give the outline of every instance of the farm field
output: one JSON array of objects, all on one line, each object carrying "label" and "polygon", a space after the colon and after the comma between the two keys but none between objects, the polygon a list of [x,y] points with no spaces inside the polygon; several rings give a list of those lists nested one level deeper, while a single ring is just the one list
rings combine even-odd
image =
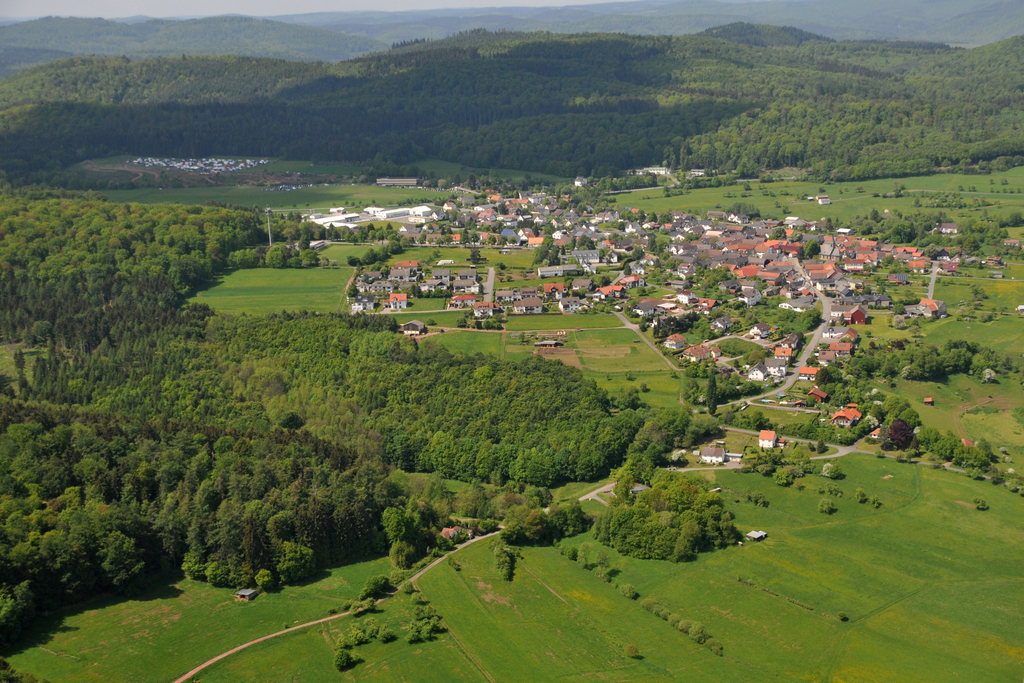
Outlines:
[{"label": "farm field", "polygon": [[424,344],[437,344],[451,351],[470,354],[480,352],[501,358],[503,349],[502,333],[494,331],[449,331],[443,334],[433,335],[420,341]]},{"label": "farm field", "polygon": [[[951,339],[970,339],[1004,353],[1024,353],[1024,318],[1016,315],[1000,316],[988,323],[975,321],[965,322],[949,318],[922,326],[925,342],[940,345]],[[891,330],[897,333],[901,331]]]},{"label": "farm field", "polygon": [[190,301],[209,305],[219,312],[237,314],[244,313],[264,315],[283,311],[347,312],[345,287],[354,270],[349,267],[336,268],[278,269],[267,268],[238,270],[223,276],[212,286],[195,294]]},{"label": "farm field", "polygon": [[[1014,312],[1017,306],[1024,304],[1024,281],[994,280],[978,278],[965,279],[961,278],[938,278],[935,289],[935,298],[946,302],[951,312],[955,310],[961,301],[972,303],[978,309],[994,311]],[[988,297],[976,302],[972,293],[972,287],[979,287]]]},{"label": "farm field", "polygon": [[169,681],[208,659],[249,640],[295,624],[327,616],[327,610],[344,600],[357,597],[367,577],[391,571],[387,557],[345,565],[323,572],[308,583],[261,595],[249,604],[233,598],[233,590],[187,580],[155,585],[136,599],[101,599],[42,618],[38,627],[21,642],[20,648],[0,651],[17,668],[60,683],[76,683],[80,681]]},{"label": "farm field", "polygon": [[[758,207],[764,217],[782,217],[796,215],[806,219],[852,220],[858,215],[866,215],[872,210],[911,213],[918,211],[936,211],[926,207],[928,192],[957,192],[963,186],[962,198],[969,203],[976,199],[992,202],[992,206],[985,207],[992,216],[1002,216],[1024,209],[1024,194],[1015,190],[1024,189],[1024,167],[988,176],[941,174],[894,179],[819,184],[811,182],[782,181],[762,185],[757,182],[750,182],[751,190],[745,191],[742,184],[730,187],[697,189],[681,196],[664,197],[661,190],[643,190],[615,195],[618,206],[658,212],[678,210],[704,215],[710,210],[726,208],[739,201]],[[963,209],[946,209],[954,221],[981,220],[982,206]],[[893,191],[897,183],[906,186],[902,198],[873,197],[874,192],[883,195]],[[828,194],[833,203],[822,206],[805,198],[823,192]],[[1003,178],[1008,180],[1009,186],[1000,185]],[[1014,193],[1003,193],[1001,189],[1012,189]]]},{"label": "farm field", "polygon": [[[730,662],[757,670],[746,675],[755,680],[932,681],[960,677],[972,680],[1011,680],[1020,674],[1024,642],[1020,599],[1024,593],[1012,560],[1000,550],[1011,539],[1024,539],[1020,518],[1024,501],[990,485],[945,472],[853,454],[839,460],[847,478],[837,483],[845,495],[834,500],[839,512],[829,518],[817,512],[819,477],[799,480],[805,489],[779,487],[768,477],[725,470],[705,473],[722,487],[740,530],[763,529],[770,534],[766,542],[701,555],[696,562],[678,565],[620,557],[611,551],[616,582],[634,584],[643,597],[654,595],[683,618],[700,621],[722,645]],[[850,495],[857,486],[883,501],[880,510],[857,504]],[[762,491],[770,503],[768,509],[734,501],[745,491]],[[725,665],[703,675],[709,680],[745,680]],[[959,503],[981,496],[992,508],[983,514]],[[618,608],[624,619],[652,618],[641,610],[634,618],[629,605]],[[580,592],[596,591],[583,580],[588,577],[581,570]],[[850,617],[845,624],[835,617],[841,610]],[[570,541],[576,544],[592,540],[584,537]]]},{"label": "farm field", "polygon": [[[419,320],[429,325],[428,320],[434,320],[434,326],[454,328],[466,313],[461,310],[457,310],[434,312],[417,312],[409,308],[409,312],[404,313],[386,314],[394,318],[400,324],[414,320]],[[420,304],[420,308],[425,311],[443,307],[446,301],[442,299],[420,299],[414,301]],[[433,304],[428,305],[431,301]]]},{"label": "farm field", "polygon": [[511,315],[506,318],[506,329],[510,331],[538,331],[588,329],[611,328],[618,328],[622,326],[621,322],[616,316],[609,314],[588,314],[580,315],[546,314],[544,315]]},{"label": "farm field", "polygon": [[105,190],[104,195],[116,202],[202,204],[215,201],[237,206],[269,207],[276,210],[301,210],[313,208],[324,209],[341,206],[361,210],[367,206],[376,205],[384,206],[430,204],[443,203],[450,196],[449,192],[400,188],[383,188],[365,185],[340,185],[326,186],[320,185],[288,191],[266,191],[250,184],[177,189],[161,189],[146,188],[131,190]]},{"label": "farm field", "polygon": [[[421,680],[425,671],[443,673],[444,681],[487,681],[465,655],[456,639],[448,633],[442,633],[435,640],[413,644],[406,643],[404,630],[407,623],[412,620],[415,607],[409,596],[400,593],[381,604],[374,614],[343,618],[256,645],[218,663],[203,672],[200,678],[205,683],[249,681],[284,682],[302,681],[312,683],[352,679],[377,681],[406,681]],[[362,661],[347,675],[341,674],[333,667],[334,643],[338,637],[354,624],[363,624],[370,619],[388,625],[399,638],[387,645],[375,640],[349,651]],[[440,566],[430,571],[441,571]]]},{"label": "farm field", "polygon": [[613,396],[621,392],[637,389],[640,391],[640,399],[645,403],[656,408],[673,408],[680,406],[681,379],[671,377],[671,373],[667,368],[658,372],[638,372],[631,375],[635,378],[630,380],[629,375],[624,373],[612,374],[591,371],[584,368],[584,376],[594,381]]}]

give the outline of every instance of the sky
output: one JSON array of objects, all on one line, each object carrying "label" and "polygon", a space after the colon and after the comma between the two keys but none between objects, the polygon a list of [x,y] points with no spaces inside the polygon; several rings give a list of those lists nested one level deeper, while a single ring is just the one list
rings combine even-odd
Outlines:
[{"label": "sky", "polygon": [[243,14],[253,16],[268,16],[317,12],[355,11],[360,10],[394,11],[459,7],[504,6],[542,6],[590,4],[609,0],[290,0],[286,2],[277,0],[146,0],[0,0],[0,17],[15,18],[27,18],[53,15],[87,17],[121,18],[140,15],[158,17],[207,16],[225,14]]}]

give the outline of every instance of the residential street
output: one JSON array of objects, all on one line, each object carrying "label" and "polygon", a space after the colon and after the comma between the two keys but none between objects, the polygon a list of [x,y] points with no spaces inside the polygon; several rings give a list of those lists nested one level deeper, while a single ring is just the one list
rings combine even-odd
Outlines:
[{"label": "residential street", "polygon": [[489,266],[488,270],[487,277],[484,283],[483,294],[483,300],[488,302],[493,301],[494,288],[495,282],[495,269]]}]

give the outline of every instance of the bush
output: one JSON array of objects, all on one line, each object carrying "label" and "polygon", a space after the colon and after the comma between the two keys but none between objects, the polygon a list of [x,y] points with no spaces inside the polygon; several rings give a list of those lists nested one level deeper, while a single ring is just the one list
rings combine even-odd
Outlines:
[{"label": "bush", "polygon": [[849,619],[845,612],[841,611],[837,613],[837,617],[838,617],[840,621],[845,622]]},{"label": "bush", "polygon": [[700,622],[695,622],[689,627],[688,634],[691,639],[700,644],[705,643],[710,637],[705,627]]},{"label": "bush", "polygon": [[576,561],[578,554],[578,549],[574,546],[567,546],[563,548],[563,555],[571,561]]},{"label": "bush", "polygon": [[376,575],[368,578],[360,594],[359,599],[364,600],[370,598],[375,598],[379,595],[387,591],[390,587],[389,577],[382,575]]},{"label": "bush", "polygon": [[398,638],[391,628],[387,626],[382,626],[378,631],[377,637],[380,642],[384,643],[388,643],[392,642]]},{"label": "bush", "polygon": [[823,514],[830,515],[836,511],[836,507],[834,503],[829,499],[822,499],[818,505],[818,512]]},{"label": "bush", "polygon": [[977,510],[983,511],[990,509],[986,501],[980,498],[974,498],[973,501]]},{"label": "bush", "polygon": [[723,656],[724,652],[724,648],[722,644],[714,638],[711,638],[704,642],[704,645],[717,656]]},{"label": "bush", "polygon": [[682,618],[678,615],[673,614],[668,617],[667,621],[671,627],[677,627]]},{"label": "bush", "polygon": [[334,665],[338,671],[343,671],[350,667],[354,662],[353,656],[346,649],[340,648],[335,652]]},{"label": "bush", "polygon": [[649,597],[644,599],[641,603],[641,605],[643,608],[653,612],[658,603],[653,597]]},{"label": "bush", "polygon": [[635,587],[631,584],[625,583],[620,586],[619,590],[621,594],[629,599],[633,600],[637,599],[639,595]]},{"label": "bush", "polygon": [[255,575],[254,579],[257,585],[262,591],[266,591],[272,589],[275,583],[272,573],[266,569],[262,569]]},{"label": "bush", "polygon": [[280,558],[277,565],[277,570],[283,584],[294,583],[308,577],[314,573],[315,569],[314,553],[310,548],[286,541],[282,545]]},{"label": "bush", "polygon": [[640,657],[640,652],[638,648],[632,644],[628,644],[624,649],[626,656],[630,657],[635,659]]},{"label": "bush", "polygon": [[693,621],[683,619],[679,622],[676,627],[679,631],[685,634],[688,634],[694,623]]}]

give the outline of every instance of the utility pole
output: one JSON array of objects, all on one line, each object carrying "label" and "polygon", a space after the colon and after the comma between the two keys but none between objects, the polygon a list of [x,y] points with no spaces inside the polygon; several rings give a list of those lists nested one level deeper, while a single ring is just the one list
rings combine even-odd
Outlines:
[{"label": "utility pole", "polygon": [[268,206],[266,210],[268,236],[269,246],[272,247],[273,245],[272,240],[271,225],[271,221],[272,209]]}]

